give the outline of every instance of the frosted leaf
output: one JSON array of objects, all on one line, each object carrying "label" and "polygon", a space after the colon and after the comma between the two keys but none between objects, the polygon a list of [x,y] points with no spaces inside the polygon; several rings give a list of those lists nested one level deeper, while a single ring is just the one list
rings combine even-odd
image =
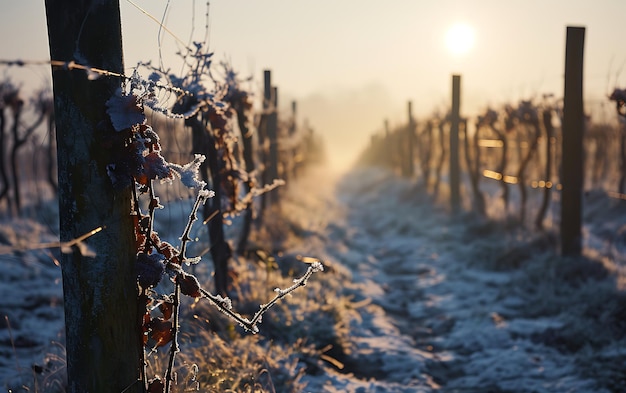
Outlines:
[{"label": "frosted leaf", "polygon": [[171,178],[171,171],[168,164],[162,156],[157,152],[152,152],[144,157],[143,170],[148,179],[167,179]]},{"label": "frosted leaf", "polygon": [[137,254],[136,265],[137,279],[142,288],[156,287],[165,273],[165,263],[164,265],[165,258],[159,253],[151,254],[140,253]]},{"label": "frosted leaf", "polygon": [[160,81],[162,77],[159,73],[155,72],[153,72],[149,75],[148,80],[155,83]]},{"label": "frosted leaf", "polygon": [[145,115],[137,97],[132,94],[124,96],[119,88],[114,95],[106,102],[107,109],[107,113],[115,130],[118,132],[132,127],[137,124],[143,124],[146,120]]},{"label": "frosted leaf", "polygon": [[177,165],[179,164],[170,163],[169,166],[180,178],[181,182],[186,186],[190,188],[203,187],[206,183],[198,179],[198,175],[200,166],[205,160],[205,155],[195,154],[194,160],[189,163],[183,166]]},{"label": "frosted leaf", "polygon": [[196,277],[190,274],[183,273],[176,276],[176,282],[178,282],[180,286],[181,293],[191,297],[199,297],[202,295],[200,290],[200,286],[198,281]]}]

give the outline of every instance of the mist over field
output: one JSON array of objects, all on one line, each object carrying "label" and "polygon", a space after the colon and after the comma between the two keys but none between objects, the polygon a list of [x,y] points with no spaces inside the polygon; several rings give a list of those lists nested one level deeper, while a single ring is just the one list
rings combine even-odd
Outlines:
[{"label": "mist over field", "polygon": [[213,0],[208,2],[155,0],[6,1],[0,19],[0,169],[0,347],[0,388],[8,391],[137,393],[228,392],[299,393],[303,392],[500,393],[626,393],[626,25],[625,0],[442,0],[437,2],[353,0],[286,1]]},{"label": "mist over field", "polygon": [[339,86],[335,89],[329,88],[319,92],[308,95],[298,101],[299,109],[305,114],[311,126],[323,136],[327,144],[329,164],[337,170],[344,171],[354,164],[359,154],[370,141],[370,135],[376,132],[384,131],[383,119],[391,114],[394,116],[389,119],[391,123],[400,123],[404,120],[398,110],[398,103],[392,99],[388,91],[380,84],[373,84],[356,89],[349,89]]}]

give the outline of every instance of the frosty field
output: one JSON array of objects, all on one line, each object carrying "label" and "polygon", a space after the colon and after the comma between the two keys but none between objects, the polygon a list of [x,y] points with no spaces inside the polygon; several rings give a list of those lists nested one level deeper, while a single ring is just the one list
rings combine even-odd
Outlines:
[{"label": "frosty field", "polygon": [[[465,212],[452,218],[442,205],[432,201],[415,182],[404,180],[380,169],[362,168],[333,179],[316,169],[291,186],[280,216],[272,219],[270,229],[281,233],[273,247],[279,269],[294,272],[302,269],[298,254],[322,259],[326,272],[311,279],[310,285],[293,295],[286,306],[271,311],[261,325],[261,333],[247,349],[251,358],[266,350],[278,364],[241,372],[265,374],[280,392],[279,378],[294,379],[289,391],[334,392],[617,392],[624,390],[626,298],[622,292],[619,231],[626,209],[619,202],[598,194],[587,194],[585,257],[563,259],[556,254],[554,233],[532,234],[512,227],[506,220],[484,221]],[[41,384],[62,375],[63,314],[60,269],[54,262],[55,250],[5,252],[0,259],[4,272],[0,284],[0,314],[8,316],[0,330],[0,375],[3,387],[19,391],[21,382],[35,389],[34,380]],[[2,243],[16,250],[35,241],[40,243],[54,241],[47,226],[27,220],[2,224]],[[281,273],[238,261],[242,283],[249,273],[268,278],[256,283],[269,296]],[[201,347],[223,328],[196,307],[188,316],[207,316],[206,334],[188,335],[186,346]],[[310,350],[271,351],[272,346],[290,342],[299,333]],[[184,220],[185,202],[174,202],[166,216],[171,223]],[[200,376],[215,372],[197,361]],[[246,333],[236,333],[232,341],[251,340]],[[270,392],[271,383],[265,382],[263,388]],[[203,262],[208,271],[211,262]]]}]

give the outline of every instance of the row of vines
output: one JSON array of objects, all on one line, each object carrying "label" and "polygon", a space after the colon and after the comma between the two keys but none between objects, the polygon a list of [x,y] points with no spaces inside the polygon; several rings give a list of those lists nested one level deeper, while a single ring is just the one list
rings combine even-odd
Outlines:
[{"label": "row of vines", "polygon": [[[249,319],[235,312],[228,296],[233,293],[233,276],[229,265],[234,257],[268,258],[272,253],[272,244],[266,245],[268,252],[259,252],[257,234],[266,242],[264,217],[278,212],[284,189],[308,167],[324,160],[324,142],[310,127],[298,125],[296,102],[292,103],[290,113],[284,114],[278,111],[278,90],[271,82],[271,71],[264,71],[262,95],[255,91],[253,78],[241,78],[227,63],[213,64],[213,56],[201,42],[183,56],[189,72],[179,75],[147,64],[139,64],[131,76],[71,62],[52,61],[53,74],[66,78],[68,74],[91,83],[106,79],[120,81],[122,85],[105,100],[105,118],[97,123],[94,131],[95,145],[106,154],[106,174],[114,195],[131,190],[130,204],[136,260],[134,268],[139,289],[138,330],[135,334],[143,344],[140,354],[142,391],[170,391],[176,383],[175,358],[180,350],[178,341],[181,295],[208,301],[248,331],[255,332],[263,314],[277,301],[306,283],[311,274],[323,268],[312,258],[310,267],[291,287],[276,290],[274,299],[265,304]],[[60,221],[72,213],[74,204],[89,196],[90,191],[82,189],[67,190],[66,176],[78,176],[62,158],[59,162],[60,176],[57,182],[57,143],[52,95],[48,90],[36,93],[29,105],[20,88],[7,79],[0,85],[0,205],[6,218],[42,212],[31,203],[44,204],[40,194],[60,197]],[[156,218],[164,202],[185,198],[195,199],[178,247],[160,238]],[[191,230],[197,219],[207,226],[208,239],[201,239],[212,262],[213,289],[204,289],[195,275],[195,266],[203,257],[186,255],[192,240]],[[148,373],[146,355],[168,345],[169,358],[160,377]],[[81,324],[90,324],[85,333],[89,336],[102,327],[98,320],[88,322],[80,318],[73,322],[68,318],[68,332]],[[67,286],[82,287],[79,274],[64,272]],[[111,231],[112,225],[100,222],[88,235]],[[68,336],[68,359],[73,339],[80,345],[83,336],[76,339]],[[89,356],[83,347],[78,356],[86,362]],[[9,66],[25,66],[25,62],[4,62]],[[70,382],[79,378],[68,368]],[[177,194],[171,195],[172,184],[179,185]],[[80,367],[74,367],[74,373],[85,373]],[[79,247],[85,258],[91,254]],[[83,288],[77,298],[86,298]],[[60,137],[60,146],[69,145]],[[72,149],[79,145],[69,141]],[[65,242],[80,246],[78,241]]]},{"label": "row of vines", "polygon": [[[550,206],[561,190],[563,102],[549,93],[538,99],[523,100],[516,104],[505,104],[498,108],[489,108],[472,118],[466,117],[459,119],[459,158],[465,207],[481,215],[505,215],[541,230],[546,226]],[[412,118],[409,102],[409,119],[405,125],[374,134],[368,147],[361,157],[362,163],[386,166],[400,175],[415,178],[436,198],[440,194],[449,174],[451,116],[438,114],[419,121]],[[610,122],[596,122],[591,115],[586,116],[584,127],[584,178],[586,190],[603,189],[612,197],[624,199],[626,183],[626,123],[623,112],[625,99],[623,90],[617,89],[606,99],[606,103],[616,105],[617,113]]]}]

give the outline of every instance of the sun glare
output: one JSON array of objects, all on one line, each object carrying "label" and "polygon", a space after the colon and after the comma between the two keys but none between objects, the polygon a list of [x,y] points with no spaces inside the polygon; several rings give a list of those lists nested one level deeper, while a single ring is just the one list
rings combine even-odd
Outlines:
[{"label": "sun glare", "polygon": [[445,43],[448,51],[454,55],[462,55],[467,53],[473,48],[475,39],[474,30],[472,27],[466,24],[455,24],[448,29],[445,39]]}]

